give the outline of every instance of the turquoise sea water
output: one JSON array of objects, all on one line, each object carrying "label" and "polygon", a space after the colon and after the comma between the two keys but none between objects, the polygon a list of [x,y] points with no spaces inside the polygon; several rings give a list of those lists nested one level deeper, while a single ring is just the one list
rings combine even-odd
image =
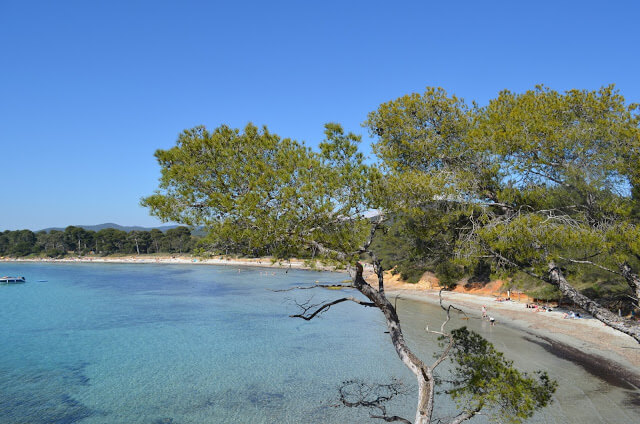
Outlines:
[{"label": "turquoise sea water", "polygon": [[[316,280],[338,282],[347,276],[342,274],[215,266],[171,265],[1,263],[0,274],[27,276],[27,284],[0,286],[0,423],[338,423],[369,422],[366,411],[333,407],[339,383],[355,377],[382,383],[395,376],[413,387],[413,378],[398,360],[387,336],[382,318],[376,310],[349,304],[336,305],[320,319],[308,322],[287,316],[298,311],[291,298],[303,301],[313,295],[312,303],[340,296],[341,292],[322,290],[275,292],[270,290],[312,283]],[[527,369],[546,368],[561,382],[554,406],[536,415],[533,422],[618,423],[640,422],[637,389],[612,386],[576,365],[551,355],[506,327],[487,327],[481,321],[466,322],[491,340],[520,366]],[[436,307],[401,300],[399,307],[404,328],[411,342],[427,361],[436,347],[433,340],[422,331],[427,321],[438,323],[441,315]],[[415,397],[400,398],[393,406],[392,412],[412,419]],[[440,402],[442,415],[452,406],[449,402]]]}]

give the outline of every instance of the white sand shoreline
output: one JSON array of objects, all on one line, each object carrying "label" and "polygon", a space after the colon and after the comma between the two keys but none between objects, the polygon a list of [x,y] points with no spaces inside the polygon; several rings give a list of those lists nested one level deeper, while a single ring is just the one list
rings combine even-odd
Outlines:
[{"label": "white sand shoreline", "polygon": [[288,269],[296,269],[339,272],[346,272],[343,270],[338,270],[333,266],[317,263],[312,267],[310,263],[303,260],[295,259],[288,261],[273,261],[269,258],[204,258],[180,256],[163,256],[153,257],[145,256],[141,257],[137,256],[115,257],[90,257],[85,256],[81,257],[51,258],[0,258],[0,262],[21,262],[44,263],[108,263],[131,264],[170,264],[199,265],[232,266],[243,266]]}]

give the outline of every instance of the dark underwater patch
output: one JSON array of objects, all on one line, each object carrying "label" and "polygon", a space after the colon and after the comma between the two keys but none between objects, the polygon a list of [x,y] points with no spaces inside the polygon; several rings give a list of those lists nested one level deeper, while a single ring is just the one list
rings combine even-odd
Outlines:
[{"label": "dark underwater patch", "polygon": [[0,382],[0,422],[13,423],[48,424],[73,424],[96,414],[96,412],[71,395],[68,391],[78,386],[89,386],[89,378],[83,373],[88,363],[79,363],[53,370],[41,369],[22,370],[2,371],[0,375],[4,376],[11,374],[11,378]]},{"label": "dark underwater patch", "polygon": [[248,394],[247,398],[251,405],[262,408],[269,407],[274,407],[281,404],[284,399],[284,393],[261,391],[255,391]]},{"label": "dark underwater patch", "polygon": [[281,392],[265,390],[256,385],[252,385],[239,389],[231,389],[221,392],[213,394],[209,397],[199,404],[198,408],[209,408],[214,407],[229,410],[236,410],[239,408],[245,408],[250,405],[260,409],[280,408],[285,400],[285,394]]},{"label": "dark underwater patch", "polygon": [[545,337],[532,335],[532,337],[523,337],[528,341],[540,346],[550,353],[557,357],[570,361],[581,367],[587,372],[613,386],[629,390],[634,390],[640,386],[640,375],[631,372],[620,365],[616,362],[595,354],[588,354],[578,349],[568,345]]}]

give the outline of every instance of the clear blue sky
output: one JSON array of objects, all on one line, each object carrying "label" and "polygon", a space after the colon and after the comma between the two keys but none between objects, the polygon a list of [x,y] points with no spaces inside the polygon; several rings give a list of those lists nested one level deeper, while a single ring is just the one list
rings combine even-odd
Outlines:
[{"label": "clear blue sky", "polygon": [[0,125],[1,185],[0,230],[114,222],[124,225],[158,225],[138,203],[140,198],[153,192],[160,172],[153,156],[155,149],[172,147],[180,130],[201,124],[212,128],[222,123],[238,127],[250,122],[265,124],[275,133],[316,144],[321,138],[324,122],[338,121],[348,129],[366,135],[360,124],[378,104],[411,92],[422,92],[426,86],[440,86],[466,99],[484,103],[504,87],[519,92],[541,83],[558,90],[599,87],[614,82],[629,102],[640,102],[640,60],[639,1],[373,1],[160,1],[0,1]]}]

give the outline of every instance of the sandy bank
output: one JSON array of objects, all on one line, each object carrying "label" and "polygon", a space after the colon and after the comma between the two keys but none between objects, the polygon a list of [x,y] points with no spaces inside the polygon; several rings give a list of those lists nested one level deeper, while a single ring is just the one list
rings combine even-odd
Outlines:
[{"label": "sandy bank", "polygon": [[205,259],[193,257],[172,255],[173,256],[142,256],[106,257],[92,256],[74,257],[70,257],[58,259],[44,258],[0,258],[0,262],[30,262],[53,263],[115,263],[138,264],[181,264],[204,265],[245,266],[287,269],[286,268],[325,271],[338,271],[335,267],[318,263],[312,266],[307,262],[303,260],[293,259],[286,261],[273,261],[269,258],[234,258],[230,257],[208,258]]},{"label": "sandy bank", "polygon": [[[568,319],[563,318],[564,309],[550,312],[535,312],[523,303],[511,301],[498,303],[494,298],[455,292],[443,292],[444,304],[453,304],[461,308],[469,317],[480,318],[482,305],[486,305],[489,315],[495,317],[498,325],[505,325],[530,334],[531,340],[541,345],[551,353],[579,363],[586,368],[593,367],[618,375],[636,386],[640,385],[640,346],[633,338],[612,329],[594,318]],[[435,304],[439,304],[439,292],[435,290],[426,290],[394,287],[386,291],[390,298],[397,295],[405,299]]]},{"label": "sandy bank", "polygon": [[[525,306],[531,300],[525,295],[511,295],[513,301],[496,302],[496,298],[500,295],[502,282],[495,281],[488,284],[482,289],[465,291],[461,285],[454,291],[443,291],[444,304],[453,304],[464,310],[471,318],[481,318],[483,304],[487,307],[488,315],[496,318],[498,325],[505,325],[536,336],[538,341],[542,340],[547,344],[545,348],[553,353],[571,356],[584,362],[588,356],[592,359],[606,361],[615,369],[616,364],[638,375],[634,379],[640,387],[640,345],[634,339],[607,326],[598,320],[589,316],[578,319],[566,319],[562,317],[567,309],[560,308],[550,312],[538,312]],[[438,282],[434,275],[426,273],[417,284],[410,284],[403,281],[397,275],[385,274],[385,289],[389,297],[398,295],[406,299],[435,304],[439,304],[439,291]],[[368,275],[367,280],[374,284],[375,276]]]}]

